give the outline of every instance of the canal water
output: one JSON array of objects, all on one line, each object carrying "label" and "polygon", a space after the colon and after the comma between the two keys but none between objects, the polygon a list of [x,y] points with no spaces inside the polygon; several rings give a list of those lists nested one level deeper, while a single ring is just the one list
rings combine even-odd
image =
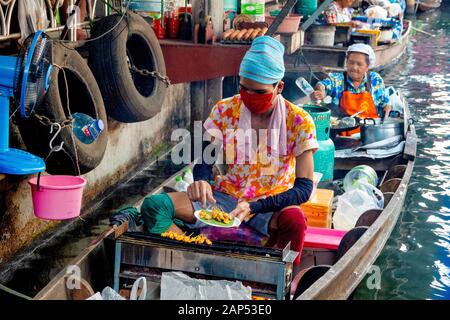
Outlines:
[{"label": "canal water", "polygon": [[395,228],[382,253],[375,263],[381,270],[381,289],[369,289],[365,281],[361,283],[353,298],[360,299],[450,299],[450,1],[444,1],[439,11],[417,15],[413,26],[435,36],[415,32],[407,52],[399,63],[382,74],[387,84],[400,88],[406,96],[415,119],[418,138],[418,155],[403,211]]},{"label": "canal water", "polygon": [[[403,211],[395,228],[382,253],[375,264],[380,267],[381,275],[380,289],[369,289],[364,280],[354,294],[354,299],[450,299],[450,59],[450,1],[445,1],[440,11],[418,15],[414,20],[414,26],[436,36],[433,37],[421,33],[415,32],[407,51],[401,60],[382,74],[387,84],[401,89],[408,99],[412,113],[416,121],[416,128],[419,139],[418,148],[418,155]],[[93,239],[107,228],[109,216],[113,210],[126,203],[132,203],[151,191],[182,167],[174,167],[166,158],[146,166],[99,203],[95,210],[102,212],[83,221],[79,220],[69,223],[52,236],[36,241],[41,244],[18,256],[15,262],[0,270],[0,282],[22,293],[32,297],[41,289],[62,269]]]}]

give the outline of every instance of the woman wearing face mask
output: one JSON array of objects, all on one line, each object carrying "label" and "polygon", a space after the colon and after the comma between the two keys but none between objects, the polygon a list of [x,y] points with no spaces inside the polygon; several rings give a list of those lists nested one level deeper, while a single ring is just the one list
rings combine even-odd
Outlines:
[{"label": "woman wearing face mask", "polygon": [[[306,219],[299,205],[309,199],[313,186],[313,154],[318,147],[313,120],[307,112],[282,98],[284,69],[284,47],[279,41],[267,36],[262,36],[253,41],[241,64],[240,75],[239,95],[218,102],[213,108],[204,126],[208,133],[221,143],[228,168],[226,174],[215,176],[215,181],[211,184],[213,163],[204,159],[194,167],[193,173],[195,182],[189,186],[188,191],[156,195],[146,198],[141,210],[146,232],[159,234],[167,230],[179,232],[186,228],[193,229],[204,227],[203,223],[195,218],[194,211],[204,208],[210,204],[217,205],[232,216],[244,221],[238,229],[252,230],[261,236],[266,245],[284,248],[290,241],[292,250],[301,252],[306,228]],[[219,232],[236,233],[236,229],[216,230]],[[299,266],[300,254],[294,265]]]},{"label": "woman wearing face mask", "polygon": [[315,100],[321,100],[327,95],[332,97],[334,104],[338,105],[341,112],[346,115],[350,116],[362,110],[363,112],[357,116],[363,118],[387,118],[391,109],[389,105],[389,98],[385,89],[384,83],[381,77],[378,73],[368,71],[375,65],[375,54],[373,50],[369,45],[363,44],[354,44],[348,48],[346,59],[346,72],[341,72],[331,73],[326,79],[318,82],[315,87],[315,91],[311,94],[311,98]]}]

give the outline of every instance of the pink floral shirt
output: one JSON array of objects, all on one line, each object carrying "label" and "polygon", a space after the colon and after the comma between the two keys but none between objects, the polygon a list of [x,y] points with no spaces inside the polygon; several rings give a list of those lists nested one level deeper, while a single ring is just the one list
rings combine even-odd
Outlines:
[{"label": "pink floral shirt", "polygon": [[[228,167],[226,174],[216,176],[213,189],[247,201],[264,196],[276,195],[292,188],[296,175],[295,169],[296,165],[296,157],[308,150],[316,151],[318,147],[314,122],[310,115],[303,109],[285,100],[286,109],[287,149],[287,154],[274,157],[270,155],[270,149],[263,139],[259,144],[255,160],[247,163],[236,163],[236,143],[224,143],[224,159]],[[218,102],[213,108],[203,127],[208,131],[212,129],[221,130],[223,137],[223,141],[229,141],[227,137],[234,136],[230,132],[237,130],[240,116],[240,107],[242,102],[240,96],[236,95]]]}]

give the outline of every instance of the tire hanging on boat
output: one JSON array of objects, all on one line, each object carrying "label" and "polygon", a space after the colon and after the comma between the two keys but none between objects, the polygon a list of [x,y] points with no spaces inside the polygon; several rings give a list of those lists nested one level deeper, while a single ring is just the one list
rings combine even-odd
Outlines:
[{"label": "tire hanging on boat", "polygon": [[[49,89],[42,105],[35,107],[36,115],[48,117],[52,122],[60,123],[65,120],[72,114],[77,112],[86,114],[95,119],[101,119],[105,127],[97,139],[90,144],[84,144],[73,135],[71,126],[64,127],[54,141],[52,146],[58,146],[63,142],[64,151],[54,152],[46,160],[47,172],[51,174],[78,174],[77,160],[81,174],[87,173],[97,167],[103,158],[108,140],[107,117],[101,93],[97,83],[87,63],[78,52],[59,43],[54,43],[53,54],[53,61],[54,67],[51,77]],[[50,134],[50,126],[42,124],[37,118],[32,116],[25,120],[17,116],[17,121],[22,138],[29,151],[45,159],[50,153],[49,143],[56,131]]]},{"label": "tire hanging on boat", "polygon": [[167,85],[161,81],[151,76],[143,75],[131,70],[132,65],[140,70],[155,71],[166,77],[166,69],[163,54],[157,38],[149,24],[137,14],[130,13],[122,19],[122,15],[113,15],[105,17],[95,24],[92,33],[92,38],[101,37],[90,44],[89,57],[89,64],[99,84],[105,103],[108,115],[121,122],[129,123],[143,121],[151,118],[161,111],[161,107],[164,101],[167,90]]}]

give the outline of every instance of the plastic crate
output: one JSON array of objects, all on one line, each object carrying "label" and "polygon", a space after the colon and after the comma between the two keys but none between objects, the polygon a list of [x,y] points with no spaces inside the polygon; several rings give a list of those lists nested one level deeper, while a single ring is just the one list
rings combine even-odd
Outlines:
[{"label": "plastic crate", "polygon": [[334,191],[326,189],[318,189],[314,194],[309,201],[301,205],[301,209],[302,209],[307,219],[307,225],[313,227],[327,228],[331,228],[332,216],[332,203],[334,195]]}]

